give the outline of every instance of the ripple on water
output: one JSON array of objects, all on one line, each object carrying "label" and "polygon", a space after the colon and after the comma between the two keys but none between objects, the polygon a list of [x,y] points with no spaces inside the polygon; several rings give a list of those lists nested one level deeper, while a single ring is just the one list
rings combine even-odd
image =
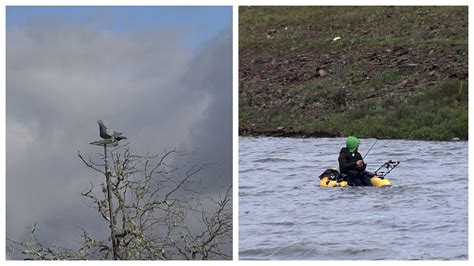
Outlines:
[{"label": "ripple on water", "polygon": [[287,162],[295,162],[295,160],[279,158],[265,158],[261,159],[258,159],[254,160],[254,162],[259,163],[270,163]]}]

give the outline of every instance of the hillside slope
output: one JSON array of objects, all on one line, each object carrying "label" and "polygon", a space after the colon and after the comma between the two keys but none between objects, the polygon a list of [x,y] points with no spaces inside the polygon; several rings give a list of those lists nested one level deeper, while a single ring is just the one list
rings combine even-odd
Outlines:
[{"label": "hillside slope", "polygon": [[468,7],[239,7],[239,135],[299,136],[347,136],[435,140],[468,139]]}]

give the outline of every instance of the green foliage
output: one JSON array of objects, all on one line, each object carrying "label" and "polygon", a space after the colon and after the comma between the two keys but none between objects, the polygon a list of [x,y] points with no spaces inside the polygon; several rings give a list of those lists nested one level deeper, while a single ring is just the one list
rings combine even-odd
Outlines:
[{"label": "green foliage", "polygon": [[321,121],[319,120],[309,123],[307,129],[310,131],[319,131],[330,132],[334,134],[344,136],[352,134],[362,137],[391,138],[429,140],[449,140],[456,137],[467,140],[468,136],[467,88],[462,82],[450,80],[425,94],[410,100],[405,103],[401,103],[393,110],[374,111],[377,106],[383,106],[378,102],[371,103],[349,112],[329,114],[326,120]]},{"label": "green foliage", "polygon": [[468,139],[467,87],[460,81],[450,80],[424,94],[410,100],[406,103],[398,105],[396,109],[376,114],[369,112],[370,116],[363,117],[359,114],[353,115],[351,121],[359,125],[358,130],[353,134],[358,134],[362,136],[384,138],[400,138],[426,140],[449,140],[456,137],[463,139]]}]

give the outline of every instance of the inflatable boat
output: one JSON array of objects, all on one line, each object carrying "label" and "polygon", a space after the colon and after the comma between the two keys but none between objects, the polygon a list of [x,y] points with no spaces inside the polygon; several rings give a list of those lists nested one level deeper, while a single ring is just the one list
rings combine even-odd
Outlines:
[{"label": "inflatable boat", "polygon": [[[373,176],[370,179],[372,186],[377,187],[389,186],[391,185],[390,181],[385,176],[390,173],[400,162],[395,162],[390,160],[377,169],[375,173],[365,172],[371,176]],[[319,177],[320,180],[319,185],[322,187],[346,187],[350,185],[341,175],[336,169],[326,169]],[[380,168],[381,169],[385,167],[387,170],[387,172],[379,172]]]},{"label": "inflatable boat", "polygon": [[[320,186],[323,187],[344,187],[349,186],[348,182],[344,180],[340,180],[332,178],[331,177],[330,175],[325,174],[321,176],[320,177]],[[385,178],[380,177],[376,175],[375,175],[370,178],[370,179],[372,186],[379,187],[386,186],[390,186],[391,184],[389,180]],[[336,171],[338,170],[332,169],[328,169],[324,172],[331,171]]]}]

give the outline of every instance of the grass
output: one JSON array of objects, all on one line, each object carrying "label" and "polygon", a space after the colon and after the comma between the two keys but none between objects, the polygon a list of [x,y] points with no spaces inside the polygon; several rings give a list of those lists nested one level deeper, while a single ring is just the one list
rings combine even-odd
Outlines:
[{"label": "grass", "polygon": [[[384,108],[377,110],[377,108],[369,109],[364,109],[359,112],[345,114],[346,120],[335,121],[342,127],[340,128],[342,135],[354,134],[362,137],[395,138],[427,140],[447,140],[455,138],[467,139],[468,116],[467,87],[465,83],[457,81],[449,80],[426,93],[399,104],[393,110],[388,110]],[[375,103],[372,106],[383,106]]]},{"label": "grass", "polygon": [[[429,42],[440,45],[444,43],[450,43],[459,41],[467,43],[467,39],[465,36],[456,41],[456,37],[461,36],[457,31],[453,36],[452,29],[456,29],[456,20],[452,19],[457,16],[465,16],[466,8],[462,7],[446,7],[442,8],[432,7],[327,7],[311,8],[303,7],[241,7],[239,17],[240,24],[239,39],[239,46],[244,49],[265,44],[259,52],[267,52],[273,55],[275,51],[283,52],[287,49],[296,46],[304,50],[310,50],[315,48],[324,50],[333,49],[337,50],[347,48],[352,40],[363,48],[373,48],[390,46],[399,43],[408,44],[419,43],[425,39],[418,34],[424,30],[429,31],[430,27],[436,26],[440,32],[447,36],[443,38],[432,38]],[[331,41],[338,36],[342,36],[341,41],[335,43]],[[269,31],[274,39],[267,38]]]}]

